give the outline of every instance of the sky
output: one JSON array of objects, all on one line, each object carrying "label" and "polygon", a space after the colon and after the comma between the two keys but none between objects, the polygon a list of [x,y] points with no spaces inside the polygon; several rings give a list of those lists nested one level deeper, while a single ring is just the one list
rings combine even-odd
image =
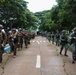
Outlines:
[{"label": "sky", "polygon": [[34,12],[38,12],[46,10],[50,10],[53,6],[57,4],[55,0],[24,0],[30,3],[27,4],[27,6],[30,11],[36,13]]}]

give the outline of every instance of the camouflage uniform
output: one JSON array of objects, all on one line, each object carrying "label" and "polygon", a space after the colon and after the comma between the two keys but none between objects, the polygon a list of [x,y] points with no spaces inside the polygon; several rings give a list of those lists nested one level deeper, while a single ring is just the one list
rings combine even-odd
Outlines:
[{"label": "camouflage uniform", "polygon": [[31,33],[28,33],[28,44],[30,44],[31,37]]},{"label": "camouflage uniform", "polygon": [[56,39],[56,45],[59,46],[60,44],[60,34],[58,32],[55,37]]},{"label": "camouflage uniform", "polygon": [[60,46],[61,44],[60,53],[60,55],[65,47],[65,54],[63,55],[68,56],[67,53],[67,49],[68,49],[67,45],[68,43],[68,39],[65,33],[65,29],[64,31],[63,29],[62,34],[60,37],[60,42],[61,40]]},{"label": "camouflage uniform", "polygon": [[47,38],[50,43],[51,37],[51,33],[49,33],[51,32],[47,33]]},{"label": "camouflage uniform", "polygon": [[9,36],[9,43],[11,47],[11,52],[13,52],[14,58],[16,56],[17,52],[16,48],[17,49],[18,38],[17,37],[17,33],[15,29],[12,29],[12,31],[10,35]]},{"label": "camouflage uniform", "polygon": [[53,31],[51,35],[52,44],[54,44],[54,41],[55,35]]},{"label": "camouflage uniform", "polygon": [[18,48],[20,48],[20,50],[23,46],[23,36],[22,29],[20,27],[18,32],[17,32],[18,44]]},{"label": "camouflage uniform", "polygon": [[24,37],[24,41],[26,49],[28,46],[28,40],[29,42],[28,33],[27,31],[24,31],[24,35],[23,33]]},{"label": "camouflage uniform", "polygon": [[2,55],[4,52],[5,39],[5,33],[4,33],[1,31],[3,27],[4,26],[0,25],[0,65],[2,62]]},{"label": "camouflage uniform", "polygon": [[73,60],[72,63],[75,63],[76,59],[76,28],[72,29],[74,30],[74,33],[71,34],[71,42],[70,42],[72,50],[72,56]]}]

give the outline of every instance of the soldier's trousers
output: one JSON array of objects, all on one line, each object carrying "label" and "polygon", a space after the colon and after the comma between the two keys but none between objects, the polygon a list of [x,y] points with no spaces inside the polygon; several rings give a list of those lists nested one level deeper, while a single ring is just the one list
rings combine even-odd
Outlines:
[{"label": "soldier's trousers", "polygon": [[20,42],[20,48],[23,48],[23,42],[24,41]]},{"label": "soldier's trousers", "polygon": [[2,63],[2,52],[0,52],[0,63]]},{"label": "soldier's trousers", "polygon": [[25,40],[24,42],[25,44],[26,49],[28,45],[28,40]]},{"label": "soldier's trousers", "polygon": [[59,39],[56,39],[56,45],[59,46]]},{"label": "soldier's trousers", "polygon": [[67,53],[67,48],[68,50],[67,44],[62,44],[60,50],[60,55],[65,47],[65,51],[64,55],[68,54]]},{"label": "soldier's trousers", "polygon": [[19,48],[23,48],[23,43],[21,43],[16,46]]},{"label": "soldier's trousers", "polygon": [[52,38],[52,44],[54,44],[54,38]]},{"label": "soldier's trousers", "polygon": [[17,49],[16,45],[17,47],[16,43],[15,45],[11,45],[11,50],[13,53],[13,55],[16,55],[17,53],[16,49]]},{"label": "soldier's trousers", "polygon": [[4,52],[4,51],[3,47],[0,47],[0,63],[2,63],[2,55]]},{"label": "soldier's trousers", "polygon": [[76,61],[76,43],[74,43],[71,45],[72,51],[72,55],[73,61]]}]

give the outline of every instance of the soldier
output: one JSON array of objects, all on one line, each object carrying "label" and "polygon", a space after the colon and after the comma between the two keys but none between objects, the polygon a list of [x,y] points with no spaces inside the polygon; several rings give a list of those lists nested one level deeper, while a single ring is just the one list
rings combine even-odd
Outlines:
[{"label": "soldier", "polygon": [[2,55],[4,52],[5,39],[5,33],[2,32],[2,30],[3,26],[1,24],[0,27],[0,66],[2,62]]},{"label": "soldier", "polygon": [[23,36],[22,29],[20,27],[19,30],[17,34],[18,40],[18,48],[21,49],[22,49],[23,45]]},{"label": "soldier", "polygon": [[14,56],[13,57],[15,58],[17,53],[16,48],[17,50],[17,45],[18,41],[16,29],[12,29],[12,31],[9,36],[9,43],[11,47],[11,53],[12,51]]},{"label": "soldier", "polygon": [[49,33],[51,32],[47,33],[47,38],[50,43],[51,37],[51,33]]},{"label": "soldier", "polygon": [[61,41],[60,45],[61,45],[60,49],[60,53],[61,55],[64,48],[65,48],[65,54],[63,55],[68,56],[67,53],[67,49],[68,39],[65,33],[67,32],[64,30],[63,29],[62,34],[60,37],[60,41]]},{"label": "soldier", "polygon": [[76,27],[75,29],[74,27],[73,32],[71,35],[71,42],[70,42],[72,50],[72,56],[73,60],[72,63],[75,63],[76,59]]},{"label": "soldier", "polygon": [[30,44],[31,37],[31,33],[29,31],[28,33],[28,44]]},{"label": "soldier", "polygon": [[60,42],[60,34],[58,32],[55,37],[56,39],[56,45],[59,46],[60,45],[59,40]]},{"label": "soldier", "polygon": [[53,31],[51,35],[52,44],[54,44],[54,39],[55,41],[54,37],[55,39],[55,35]]},{"label": "soldier", "polygon": [[28,37],[28,33],[25,29],[24,34],[24,41],[26,49],[28,46],[28,39],[29,41]]}]

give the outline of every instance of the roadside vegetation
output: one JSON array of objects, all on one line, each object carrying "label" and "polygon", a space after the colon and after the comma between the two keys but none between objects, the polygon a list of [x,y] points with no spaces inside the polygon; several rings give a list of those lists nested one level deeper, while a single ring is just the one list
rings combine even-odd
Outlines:
[{"label": "roadside vegetation", "polygon": [[0,0],[0,23],[2,23],[6,29],[7,27],[11,28],[14,27],[18,28],[19,27],[27,29],[31,31],[31,30],[35,30],[38,29],[41,33],[41,31],[45,31],[49,32],[53,31],[55,32],[60,31],[64,29],[65,30],[71,31],[75,26],[76,28],[76,0],[55,0],[57,1],[57,5],[53,6],[52,9],[48,10],[45,10],[41,12],[35,12],[37,13],[30,12],[30,11],[27,6],[28,2],[27,2],[23,0]]}]

